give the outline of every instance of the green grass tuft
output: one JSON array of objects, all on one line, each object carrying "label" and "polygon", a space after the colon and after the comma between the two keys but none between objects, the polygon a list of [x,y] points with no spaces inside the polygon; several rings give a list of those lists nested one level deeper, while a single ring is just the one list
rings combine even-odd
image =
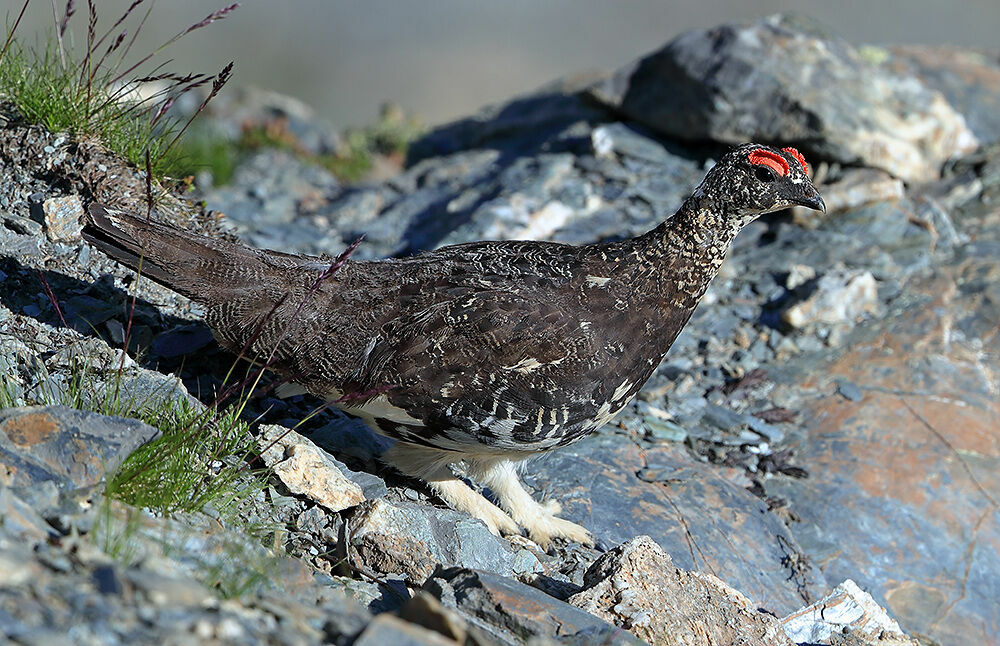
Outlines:
[{"label": "green grass tuft", "polygon": [[4,374],[0,376],[0,409],[13,407],[17,406],[17,396],[14,382],[10,375]]},{"label": "green grass tuft", "polygon": [[[134,11],[140,3],[133,3],[104,35],[99,34],[96,4],[88,4],[87,35],[82,53],[64,49],[63,37],[73,13],[68,7],[62,21],[55,25],[42,46],[28,47],[17,37],[16,29],[30,0],[26,0],[17,19],[8,29],[0,55],[0,96],[13,104],[28,122],[41,125],[51,132],[65,132],[77,137],[94,137],[137,167],[143,168],[148,154],[152,173],[158,177],[170,176],[184,169],[182,157],[176,149],[177,142],[192,121],[228,80],[232,63],[214,77],[200,74],[182,75],[161,72],[152,62],[161,51],[188,33],[226,17],[236,5],[218,11],[178,34],[122,72],[137,32],[141,30],[152,8],[151,2],[144,15]],[[169,107],[183,94],[210,84],[211,90],[193,117],[182,123],[167,116]],[[140,97],[138,90],[155,83],[161,84],[149,95]],[[139,71],[151,65],[152,76],[143,76]]]},{"label": "green grass tuft", "polygon": [[267,484],[258,474],[246,471],[242,467],[256,457],[249,427],[237,417],[234,411],[218,412],[211,408],[197,410],[180,400],[140,414],[143,421],[161,430],[163,435],[136,450],[108,480],[105,495],[131,505],[152,510],[165,515],[181,512],[198,511],[210,504],[222,517],[234,518],[241,504],[258,494]]}]

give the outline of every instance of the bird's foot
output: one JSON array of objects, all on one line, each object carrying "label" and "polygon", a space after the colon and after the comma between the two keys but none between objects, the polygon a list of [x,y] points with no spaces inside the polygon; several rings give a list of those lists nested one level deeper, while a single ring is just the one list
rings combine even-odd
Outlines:
[{"label": "bird's foot", "polygon": [[563,539],[592,546],[595,539],[586,529],[570,521],[558,517],[562,506],[554,499],[539,504],[524,488],[518,477],[515,462],[490,456],[483,457],[465,456],[472,478],[492,491],[499,505],[494,504],[453,474],[447,466],[454,454],[444,451],[398,443],[383,457],[403,472],[427,481],[432,491],[453,509],[465,512],[483,521],[492,533],[499,536],[520,535],[522,526],[534,542],[544,549],[548,549],[554,539]]},{"label": "bird's foot", "polygon": [[474,509],[468,510],[473,516],[483,521],[486,525],[490,532],[497,536],[501,536],[520,535],[521,529],[517,523],[507,514],[484,498],[484,504]]},{"label": "bird's foot", "polygon": [[546,506],[539,504],[533,513],[519,514],[515,519],[527,532],[530,538],[546,551],[552,543],[553,539],[559,538],[582,544],[586,546],[593,546],[595,541],[591,533],[582,526],[562,518],[557,517],[554,513],[548,513]]},{"label": "bird's foot", "polygon": [[[524,496],[516,495],[517,501],[509,506],[510,516],[461,480],[454,479],[430,482],[431,489],[454,509],[464,511],[484,522],[489,530],[497,536],[519,535],[523,527],[531,539],[543,549],[547,550],[554,539],[559,538],[591,546],[595,543],[592,535],[584,528],[570,521],[557,517],[561,510],[561,505],[555,500],[539,503],[523,490],[515,479],[514,485]],[[501,489],[508,493],[509,486]],[[501,504],[507,503],[501,496]]]},{"label": "bird's foot", "polygon": [[540,504],[524,488],[517,475],[515,464],[508,460],[496,460],[478,469],[476,477],[492,491],[498,501],[501,508],[509,513],[513,520],[527,531],[529,537],[546,551],[554,539],[559,538],[589,546],[594,546],[594,539],[588,530],[577,524],[557,516],[562,510],[560,503],[553,499]]}]

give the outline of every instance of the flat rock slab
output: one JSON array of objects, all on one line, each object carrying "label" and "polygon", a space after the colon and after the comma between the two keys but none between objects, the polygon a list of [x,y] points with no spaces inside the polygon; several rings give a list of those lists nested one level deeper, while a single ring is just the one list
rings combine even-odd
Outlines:
[{"label": "flat rock slab", "polygon": [[474,625],[495,636],[499,643],[523,643],[531,637],[547,637],[560,643],[593,644],[645,644],[641,640],[591,614],[515,580],[483,572],[460,568],[438,569],[425,584],[424,589],[434,595],[447,607],[455,608]]},{"label": "flat rock slab", "polygon": [[434,571],[438,564],[448,564],[488,571],[504,576],[530,573],[540,568],[537,558],[525,549],[512,549],[510,542],[493,535],[482,522],[464,513],[406,502],[391,502],[380,498],[360,504],[352,513],[346,525],[351,546],[350,557],[355,564],[383,574],[402,575],[410,584],[419,585]]},{"label": "flat rock slab", "polygon": [[160,431],[135,419],[111,417],[61,406],[44,406],[0,410],[0,484],[15,487],[29,487],[45,481],[55,481],[61,488],[72,489],[93,486],[118,467],[125,458],[138,447],[158,436]]},{"label": "flat rock slab", "polygon": [[405,621],[389,614],[380,614],[364,630],[354,643],[355,646],[453,646],[458,643],[438,633]]},{"label": "flat rock slab", "polygon": [[[971,256],[954,267],[941,268],[937,275],[911,285],[912,306],[885,322],[875,337],[850,347],[829,366],[803,365],[801,388],[810,395],[799,419],[805,431],[795,447],[797,460],[811,472],[808,480],[770,480],[766,490],[791,500],[791,510],[802,519],[791,526],[803,548],[830,580],[855,579],[895,616],[905,631],[944,643],[989,643],[996,639],[995,627],[1000,624],[1000,506],[1000,400],[997,396],[996,302],[977,282],[1000,273],[996,258]],[[844,397],[836,386],[845,380],[857,386],[861,396]],[[973,331],[991,326],[979,339]]]},{"label": "flat rock slab", "polygon": [[829,160],[884,169],[907,182],[938,178],[941,164],[949,158],[975,149],[978,141],[960,113],[939,93],[905,71],[883,68],[845,40],[823,31],[813,23],[778,15],[745,24],[734,24],[683,33],[660,50],[628,66],[591,90],[597,99],[661,133],[687,140],[708,140],[730,143],[750,141],[787,142]]},{"label": "flat rock slab", "polygon": [[695,461],[684,448],[669,443],[642,450],[622,435],[596,435],[540,458],[525,479],[536,489],[536,497],[545,498],[548,492],[558,492],[564,517],[589,529],[605,545],[618,545],[638,535],[648,535],[666,551],[680,568],[715,574],[732,587],[747,595],[758,605],[782,615],[806,603],[805,592],[817,598],[826,588],[821,572],[809,571],[804,577],[794,576],[784,563],[798,550],[794,538],[782,521],[768,510],[765,502],[720,476],[719,468]]}]

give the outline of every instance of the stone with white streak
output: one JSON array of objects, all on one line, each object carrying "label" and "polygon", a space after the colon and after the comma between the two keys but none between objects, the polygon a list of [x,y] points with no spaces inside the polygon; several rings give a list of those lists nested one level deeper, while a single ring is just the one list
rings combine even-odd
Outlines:
[{"label": "stone with white streak", "polygon": [[962,116],[941,94],[902,69],[891,71],[879,65],[890,53],[876,48],[857,48],[807,19],[777,14],[749,23],[726,25],[684,33],[653,54],[628,65],[591,89],[594,99],[665,135],[688,140],[710,140],[727,143],[761,140],[796,145],[809,156],[847,164],[880,168],[905,181],[926,181],[938,178],[944,160],[975,150],[979,141]]},{"label": "stone with white streak", "polygon": [[853,580],[847,579],[824,598],[789,615],[781,620],[786,635],[795,643],[830,644],[840,635],[849,633],[852,637],[851,644],[869,644],[883,646],[916,646],[917,642],[905,634],[894,619],[866,592],[860,589]]}]

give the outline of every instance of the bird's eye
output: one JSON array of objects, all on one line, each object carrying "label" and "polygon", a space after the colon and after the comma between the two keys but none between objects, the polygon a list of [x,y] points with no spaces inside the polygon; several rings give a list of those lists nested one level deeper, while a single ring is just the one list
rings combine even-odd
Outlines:
[{"label": "bird's eye", "polygon": [[755,174],[757,179],[762,182],[767,183],[774,181],[777,177],[776,173],[769,167],[762,165],[757,165],[755,168]]}]

